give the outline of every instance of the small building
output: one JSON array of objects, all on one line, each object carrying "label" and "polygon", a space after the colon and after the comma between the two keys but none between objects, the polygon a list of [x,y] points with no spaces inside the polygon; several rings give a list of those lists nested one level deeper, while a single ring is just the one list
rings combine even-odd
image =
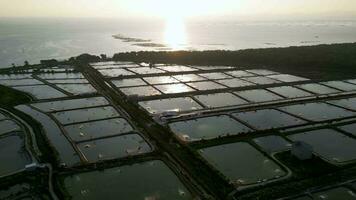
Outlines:
[{"label": "small building", "polygon": [[302,141],[297,141],[292,144],[291,155],[294,156],[300,160],[307,160],[312,158],[313,156],[313,147],[310,145]]}]

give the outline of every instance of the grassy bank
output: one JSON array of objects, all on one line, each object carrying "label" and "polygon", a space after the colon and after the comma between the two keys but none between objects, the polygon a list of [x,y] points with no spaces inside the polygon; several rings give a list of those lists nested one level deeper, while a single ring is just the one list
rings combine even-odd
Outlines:
[{"label": "grassy bank", "polygon": [[356,73],[356,43],[349,43],[345,44],[337,44],[297,47],[277,48],[255,49],[251,49],[235,51],[225,51],[221,50],[213,51],[187,51],[165,52],[138,52],[118,53],[113,56],[113,60],[132,61],[138,62],[169,63],[199,65],[230,65],[251,68],[267,68],[312,78],[341,78],[350,77]]},{"label": "grassy bank", "polygon": [[15,106],[21,104],[29,103],[31,100],[31,98],[29,96],[22,92],[15,90],[11,88],[0,85],[0,106],[7,108]]}]

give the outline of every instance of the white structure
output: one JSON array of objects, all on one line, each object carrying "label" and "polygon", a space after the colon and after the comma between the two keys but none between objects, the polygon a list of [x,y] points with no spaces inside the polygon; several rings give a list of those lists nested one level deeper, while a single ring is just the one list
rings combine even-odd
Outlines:
[{"label": "white structure", "polygon": [[300,160],[307,160],[312,158],[313,156],[313,147],[310,145],[304,142],[300,141],[297,141],[293,143],[291,151],[291,154],[296,157]]}]

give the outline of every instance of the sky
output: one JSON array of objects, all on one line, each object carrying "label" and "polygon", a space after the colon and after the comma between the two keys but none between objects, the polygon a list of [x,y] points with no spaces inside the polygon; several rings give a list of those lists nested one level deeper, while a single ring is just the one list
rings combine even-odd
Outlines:
[{"label": "sky", "polygon": [[334,18],[347,19],[356,17],[356,0],[0,0],[0,17],[67,17],[100,18],[144,18],[148,17],[157,18],[165,18],[175,16],[191,18],[198,17],[230,17],[252,19],[285,18],[293,19],[304,18],[328,18],[332,19]]}]

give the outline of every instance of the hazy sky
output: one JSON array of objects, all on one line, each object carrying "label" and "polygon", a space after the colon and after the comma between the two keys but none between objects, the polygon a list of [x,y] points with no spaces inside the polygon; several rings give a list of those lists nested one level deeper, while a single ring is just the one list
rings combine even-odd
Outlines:
[{"label": "hazy sky", "polygon": [[318,18],[329,17],[348,18],[356,16],[356,0],[0,0],[0,17],[106,17],[112,17],[116,18],[129,17],[159,17],[163,18],[168,16],[175,15],[186,17],[207,16],[230,16],[265,19],[271,17],[283,16],[293,18],[303,17]]}]

